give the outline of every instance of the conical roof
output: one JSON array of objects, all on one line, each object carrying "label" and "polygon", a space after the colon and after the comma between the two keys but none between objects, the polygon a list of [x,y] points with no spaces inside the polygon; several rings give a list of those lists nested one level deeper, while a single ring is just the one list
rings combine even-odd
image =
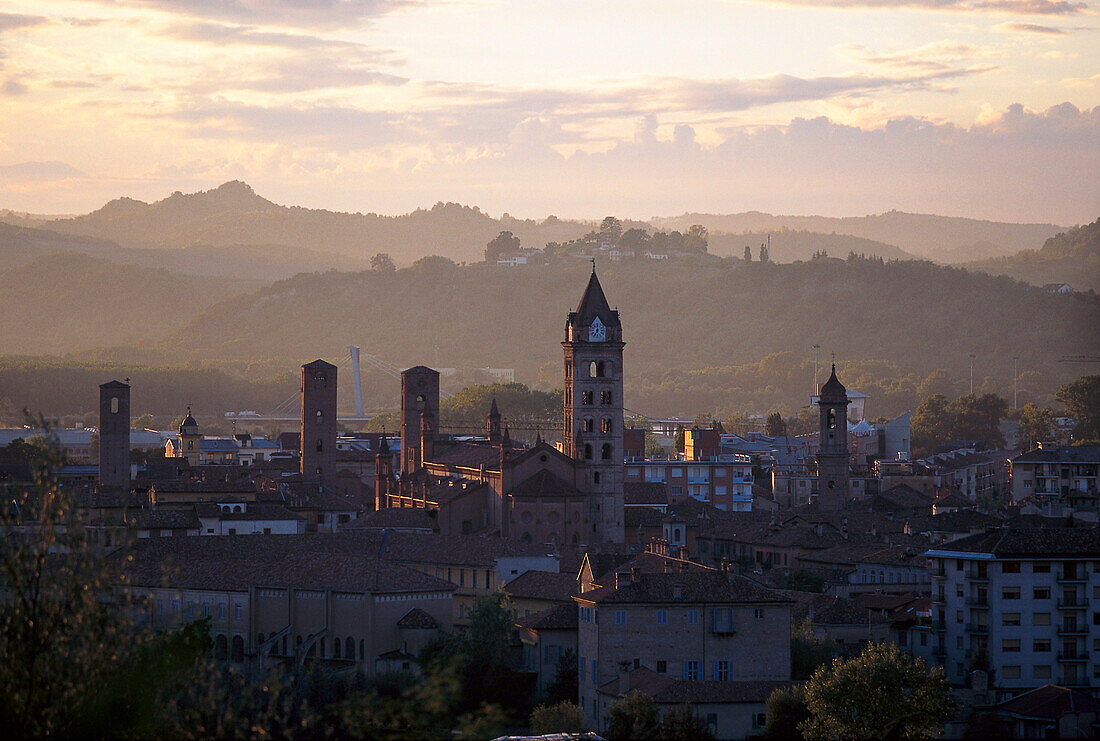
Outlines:
[{"label": "conical roof", "polygon": [[497,401],[495,397],[492,400],[490,409],[488,415],[490,417],[499,417],[500,415],[498,408]]},{"label": "conical roof", "polygon": [[605,326],[619,326],[618,312],[611,309],[594,268],[576,311],[570,315],[570,320],[581,326],[588,326],[598,315]]},{"label": "conical roof", "polygon": [[836,400],[847,400],[846,387],[837,379],[835,364],[833,364],[830,377],[822,387],[819,396],[822,401]]}]

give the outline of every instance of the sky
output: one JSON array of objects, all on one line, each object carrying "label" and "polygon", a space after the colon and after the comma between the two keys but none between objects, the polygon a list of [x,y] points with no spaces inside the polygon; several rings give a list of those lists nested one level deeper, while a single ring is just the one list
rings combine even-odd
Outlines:
[{"label": "sky", "polygon": [[495,216],[592,218],[610,214],[639,219],[690,212],[861,215],[892,210],[1073,226],[1100,217],[1100,5],[1072,0],[583,0],[6,0],[0,7],[0,208],[39,213],[84,213],[122,195],[149,201],[242,179],[273,202],[344,211],[400,214],[441,201],[473,205]]}]

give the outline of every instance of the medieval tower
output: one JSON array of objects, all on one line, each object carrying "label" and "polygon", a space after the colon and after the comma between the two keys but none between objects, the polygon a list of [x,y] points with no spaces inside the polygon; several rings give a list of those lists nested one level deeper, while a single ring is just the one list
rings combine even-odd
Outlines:
[{"label": "medieval tower", "polygon": [[563,451],[577,462],[580,488],[592,495],[589,501],[589,519],[593,524],[593,538],[597,541],[623,542],[623,352],[622,329],[618,313],[610,308],[593,266],[592,274],[576,311],[569,313],[565,327],[564,354],[564,412]]},{"label": "medieval tower", "polygon": [[818,494],[819,507],[823,510],[838,510],[848,498],[849,464],[847,409],[849,402],[845,388],[837,378],[834,364],[829,378],[820,390],[817,403],[819,407],[819,448],[817,456]]},{"label": "medieval tower", "polygon": [[438,431],[438,418],[440,393],[439,372],[424,366],[416,366],[401,372],[401,432],[400,469],[402,473],[409,474],[420,468],[424,455],[431,456],[431,451],[423,451],[425,443],[431,446]]},{"label": "medieval tower", "polygon": [[130,386],[117,380],[100,385],[99,455],[99,481],[102,488],[117,489],[128,493],[130,486]]},{"label": "medieval tower", "polygon": [[336,473],[337,402],[337,367],[319,359],[302,366],[301,405],[301,473],[303,480],[325,483]]}]

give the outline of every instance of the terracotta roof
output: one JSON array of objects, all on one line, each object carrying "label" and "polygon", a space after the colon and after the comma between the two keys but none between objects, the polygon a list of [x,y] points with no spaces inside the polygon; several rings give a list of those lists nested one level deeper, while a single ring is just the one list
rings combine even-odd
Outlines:
[{"label": "terracotta roof", "polygon": [[1027,462],[1100,462],[1100,446],[1094,445],[1082,445],[1080,446],[1046,446],[1041,449],[1037,449],[1026,452],[1012,459],[1012,463]]},{"label": "terracotta roof", "polygon": [[425,461],[427,465],[458,466],[477,469],[483,466],[488,470],[499,470],[501,462],[501,447],[482,442],[436,440],[430,460]]},{"label": "terracotta roof", "polygon": [[435,618],[419,607],[414,607],[405,614],[397,623],[397,627],[403,629],[438,629],[439,625]]},{"label": "terracotta roof", "polygon": [[623,485],[624,493],[624,505],[659,505],[663,506],[668,504],[668,494],[665,484],[654,482],[628,482]]},{"label": "terracotta roof", "polygon": [[379,510],[366,512],[353,523],[345,529],[379,529],[384,528],[425,529],[438,532],[438,523],[435,511],[426,508],[414,507],[389,507]]},{"label": "terracotta roof", "polygon": [[713,571],[683,573],[643,573],[638,580],[616,588],[613,584],[592,590],[574,598],[600,604],[691,603],[783,603],[791,601],[782,594],[758,585],[748,579],[725,572]]},{"label": "terracotta roof", "polygon": [[876,500],[886,503],[891,508],[898,510],[921,509],[931,508],[932,498],[910,486],[902,483],[876,495]]},{"label": "terracotta roof", "polygon": [[131,528],[152,530],[159,529],[197,529],[201,526],[199,520],[194,511],[158,509],[128,513],[126,517],[126,525]]},{"label": "terracotta roof", "polygon": [[195,513],[200,517],[217,518],[223,520],[292,520],[297,521],[304,518],[279,504],[253,502],[245,504],[245,512],[226,512],[219,506],[219,502],[229,502],[228,498],[220,499],[216,502],[195,502]]},{"label": "terracotta roof", "polygon": [[671,678],[666,674],[658,674],[645,666],[625,673],[599,687],[599,692],[620,697],[633,690],[638,690],[650,696],[657,704],[684,704],[764,703],[775,689],[790,686],[792,682],[780,681],[689,681]]},{"label": "terracotta roof", "polygon": [[504,591],[514,599],[536,599],[560,601],[564,602],[569,601],[572,595],[578,592],[578,582],[575,575],[568,573],[559,573],[530,570],[508,582],[504,587]]},{"label": "terracotta roof", "polygon": [[1081,692],[1057,685],[1048,684],[1005,701],[995,706],[996,710],[1026,717],[1055,720],[1068,713],[1100,713],[1100,702]]},{"label": "terracotta roof", "polygon": [[793,624],[808,618],[814,623],[821,625],[866,625],[870,622],[881,623],[889,622],[889,618],[876,611],[861,605],[852,599],[826,594],[816,594],[784,590],[783,594],[794,600],[796,604],[792,609],[791,619]]},{"label": "terracotta roof", "polygon": [[1020,529],[1004,528],[966,537],[935,547],[928,553],[978,553],[991,554],[998,558],[1029,557],[1055,558],[1060,557],[1095,557],[1100,551],[1100,530],[1094,527],[1082,528],[1040,528]]},{"label": "terracotta roof", "polygon": [[289,587],[387,593],[434,591],[454,591],[454,584],[361,551],[339,552],[324,547],[324,540],[301,536],[249,536],[245,535],[142,539],[136,543],[111,555],[124,569],[131,584],[144,587],[170,587],[222,591],[246,591],[251,587]]},{"label": "terracotta roof", "polygon": [[517,618],[516,625],[532,630],[576,630],[578,626],[578,610],[575,603],[570,602],[566,604],[560,604],[524,617]]}]

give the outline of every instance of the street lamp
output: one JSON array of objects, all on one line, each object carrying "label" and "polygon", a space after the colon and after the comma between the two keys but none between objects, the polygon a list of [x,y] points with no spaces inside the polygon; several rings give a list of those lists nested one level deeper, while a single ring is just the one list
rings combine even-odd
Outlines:
[{"label": "street lamp", "polygon": [[814,357],[814,389],[815,393],[819,393],[818,378],[818,355],[816,351],[820,349],[820,344],[813,344],[811,349],[815,350]]}]

